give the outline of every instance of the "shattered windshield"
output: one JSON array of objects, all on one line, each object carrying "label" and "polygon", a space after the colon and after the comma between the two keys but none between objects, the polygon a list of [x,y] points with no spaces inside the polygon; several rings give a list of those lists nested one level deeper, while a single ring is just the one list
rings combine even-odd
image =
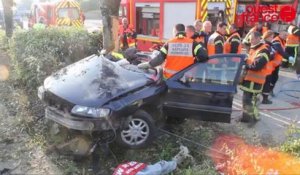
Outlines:
[{"label": "shattered windshield", "polygon": [[98,87],[98,94],[100,98],[104,96],[111,96],[112,94],[116,94],[126,90],[127,89],[137,88],[146,84],[148,80],[144,73],[135,69],[134,70],[135,66],[126,66],[126,68],[123,67],[114,62],[111,61],[103,57],[101,59],[102,64],[98,65],[99,71],[98,78],[93,81],[92,81],[91,85],[94,86]]},{"label": "shattered windshield", "polygon": [[[95,100],[97,99],[105,101],[109,99],[123,94],[141,87],[152,81],[146,74],[138,70],[135,66],[131,65],[129,69],[128,66],[126,69],[116,63],[109,60],[104,57],[100,57],[93,55],[66,67],[58,72],[54,74],[49,78],[45,80],[45,87],[51,90],[55,95],[62,96],[70,101],[73,101],[77,99],[82,99],[80,102]],[[74,89],[74,92],[70,92],[70,89]],[[74,93],[76,93],[76,97],[74,97]]]}]

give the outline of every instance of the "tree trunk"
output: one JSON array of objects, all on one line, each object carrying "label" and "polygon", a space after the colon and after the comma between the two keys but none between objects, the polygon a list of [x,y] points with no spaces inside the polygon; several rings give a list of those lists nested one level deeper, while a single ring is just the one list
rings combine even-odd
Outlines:
[{"label": "tree trunk", "polygon": [[118,50],[118,39],[119,19],[118,21],[120,2],[122,0],[100,0],[100,8],[102,16],[103,30],[103,49],[108,53],[114,50]]},{"label": "tree trunk", "polygon": [[13,33],[13,8],[12,10],[13,4],[13,0],[2,0],[3,8],[5,23],[6,36],[9,37],[11,37]]}]

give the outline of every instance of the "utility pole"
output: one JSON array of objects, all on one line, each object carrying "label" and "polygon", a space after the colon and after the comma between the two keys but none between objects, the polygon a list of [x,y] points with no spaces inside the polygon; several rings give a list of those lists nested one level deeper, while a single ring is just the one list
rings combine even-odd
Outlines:
[{"label": "utility pole", "polygon": [[13,30],[13,8],[12,10],[13,4],[13,0],[2,0],[3,9],[4,15],[5,24],[6,36],[10,38],[11,36],[12,38]]}]

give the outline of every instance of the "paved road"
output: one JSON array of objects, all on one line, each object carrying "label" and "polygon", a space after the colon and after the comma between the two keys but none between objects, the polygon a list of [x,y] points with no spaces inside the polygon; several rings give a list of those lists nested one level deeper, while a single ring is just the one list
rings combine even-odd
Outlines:
[{"label": "paved road", "polygon": [[[300,88],[300,81],[296,81],[296,75],[294,72],[282,71],[281,70],[279,80],[274,90],[276,96],[272,98],[273,104],[269,105],[264,105],[260,104],[260,115],[261,119],[253,128],[257,133],[260,139],[267,139],[264,141],[272,141],[276,143],[283,142],[286,137],[287,129],[293,124],[300,128]],[[240,117],[242,112],[240,110],[242,106],[242,93],[243,92],[239,91],[235,98],[234,102],[233,107],[236,111],[233,112],[233,117]],[[298,92],[290,92],[285,90],[299,90]]]},{"label": "paved road", "polygon": [[86,19],[88,20],[85,20],[84,24],[84,28],[88,30],[89,32],[98,31],[102,29],[102,20]]},{"label": "paved road", "polygon": [[97,10],[93,11],[85,12],[86,19],[84,23],[84,25],[85,29],[86,29],[90,32],[97,31],[101,29],[102,27],[101,13],[100,10]]}]

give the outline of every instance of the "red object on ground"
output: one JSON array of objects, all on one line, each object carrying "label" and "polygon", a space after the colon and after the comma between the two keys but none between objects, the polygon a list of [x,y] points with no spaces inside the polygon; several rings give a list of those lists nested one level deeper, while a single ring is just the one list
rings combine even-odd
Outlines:
[{"label": "red object on ground", "polygon": [[139,171],[143,170],[146,166],[146,164],[133,161],[129,162],[123,164],[120,164],[115,170],[113,174],[114,175],[136,175]]}]

